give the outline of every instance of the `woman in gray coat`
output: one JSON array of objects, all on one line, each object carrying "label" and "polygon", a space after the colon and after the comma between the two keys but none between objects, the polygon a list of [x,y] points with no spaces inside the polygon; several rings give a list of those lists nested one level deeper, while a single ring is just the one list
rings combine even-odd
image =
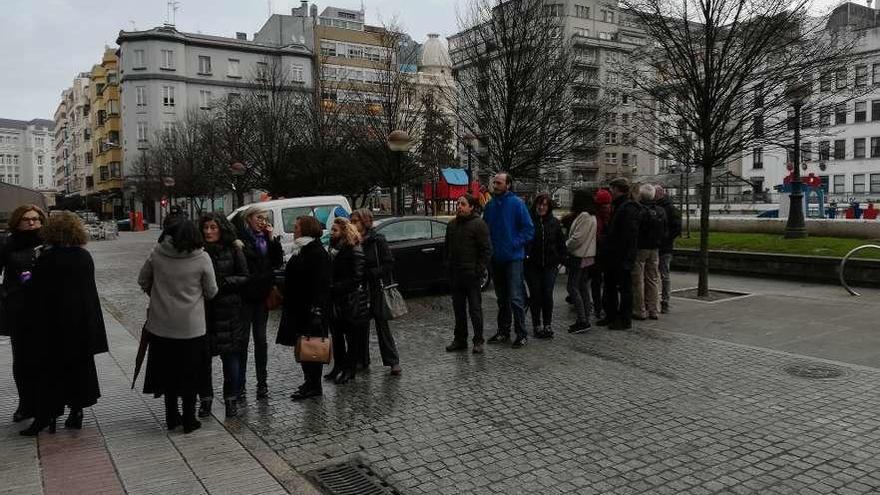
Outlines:
[{"label": "woman in gray coat", "polygon": [[[196,397],[207,362],[210,358],[206,335],[205,301],[213,298],[219,292],[211,258],[203,249],[203,237],[195,223],[190,221],[179,221],[168,226],[156,247],[142,267],[138,281],[141,288],[150,295],[148,314],[143,331],[148,332],[150,345],[143,392],[165,397],[167,427],[170,431],[182,424],[186,434],[202,426],[196,418]],[[177,406],[181,398],[183,403],[183,418]]]}]

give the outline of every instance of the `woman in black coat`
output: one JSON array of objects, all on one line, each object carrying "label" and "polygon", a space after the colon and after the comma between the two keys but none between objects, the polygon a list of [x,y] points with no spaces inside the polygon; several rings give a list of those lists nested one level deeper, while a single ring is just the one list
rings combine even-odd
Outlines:
[{"label": "woman in black coat", "polygon": [[[88,237],[79,218],[72,213],[64,212],[53,217],[41,233],[45,243],[39,254],[30,280],[25,284],[31,318],[26,326],[29,333],[26,354],[40,370],[34,423],[20,434],[32,437],[48,425],[52,433],[55,428],[55,418],[63,413],[66,405],[71,409],[65,424],[68,428],[81,429],[83,419],[83,409],[95,405],[101,393],[93,355],[109,351],[105,327],[94,275],[94,265],[91,256],[82,246],[87,243]],[[45,301],[52,301],[53,311],[45,311]]]},{"label": "woman in black coat", "polygon": [[[299,336],[326,337],[327,333],[325,321],[330,311],[331,263],[330,257],[321,242],[323,230],[319,222],[312,216],[302,216],[296,220],[294,233],[295,237],[293,255],[288,262],[285,270],[284,297],[281,320],[276,343],[287,346],[295,346]],[[318,363],[302,362],[301,366],[304,374],[304,382],[291,397],[294,401],[322,395],[321,375],[324,364]]]},{"label": "woman in black coat", "polygon": [[334,380],[336,384],[344,384],[354,378],[356,373],[356,361],[362,354],[363,333],[367,331],[369,298],[364,286],[364,255],[361,245],[360,234],[347,218],[335,218],[331,230],[332,285],[331,290],[333,313],[331,327],[333,339],[334,367],[325,377],[329,380]]},{"label": "woman in black coat", "polygon": [[552,327],[553,308],[554,306],[553,293],[560,265],[566,258],[565,239],[561,223],[553,214],[553,200],[547,193],[537,195],[533,203],[531,214],[535,229],[535,235],[527,247],[527,258],[525,262],[525,276],[529,290],[529,300],[535,338],[552,338],[554,334]]},{"label": "woman in black coat", "polygon": [[[384,285],[392,282],[394,259],[385,236],[373,230],[373,216],[369,209],[360,209],[353,212],[351,216],[351,221],[362,237],[362,248],[365,259],[365,275],[370,295],[370,318],[375,321],[376,332],[383,365],[391,368],[391,374],[396,376],[401,374],[400,359],[395,340],[391,332],[388,320],[384,318],[382,308],[384,303],[383,294]],[[368,368],[370,363],[369,342],[369,327],[363,332],[362,355],[358,363]]]},{"label": "woman in black coat", "polygon": [[[215,297],[205,304],[208,343],[211,356],[220,356],[223,368],[223,393],[226,417],[233,417],[237,415],[237,401],[240,388],[240,354],[246,343],[244,330],[241,323],[242,291],[249,279],[247,261],[243,252],[243,243],[237,239],[234,227],[222,214],[208,213],[201,218],[199,224],[205,243],[205,250],[211,257],[219,291]],[[208,361],[204,386],[200,396],[201,402],[198,417],[206,417],[210,415],[213,393],[211,361]]]}]

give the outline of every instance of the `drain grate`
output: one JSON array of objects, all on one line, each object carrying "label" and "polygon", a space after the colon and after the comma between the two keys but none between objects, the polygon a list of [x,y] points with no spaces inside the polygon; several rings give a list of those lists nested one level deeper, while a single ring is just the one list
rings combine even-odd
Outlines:
[{"label": "drain grate", "polygon": [[399,491],[380,478],[377,474],[368,467],[362,464],[342,463],[312,471],[309,475],[318,485],[325,494],[332,495],[402,495]]},{"label": "drain grate", "polygon": [[832,379],[842,377],[847,375],[847,370],[841,367],[825,363],[809,362],[798,362],[784,366],[783,369],[787,374],[801,378],[816,379]]}]

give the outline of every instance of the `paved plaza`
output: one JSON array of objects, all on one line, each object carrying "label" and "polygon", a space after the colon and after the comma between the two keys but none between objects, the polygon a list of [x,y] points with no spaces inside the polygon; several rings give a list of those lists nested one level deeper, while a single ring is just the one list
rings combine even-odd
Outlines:
[{"label": "paved plaza", "polygon": [[[302,381],[290,348],[270,345],[270,400],[258,402],[252,392],[238,419],[225,421],[220,403],[202,429],[190,435],[164,431],[162,401],[129,389],[134,357],[148,299],[135,286],[136,273],[157,238],[156,232],[123,234],[119,240],[90,244],[95,259],[112,351],[97,358],[103,397],[87,414],[84,430],[23,439],[9,419],[16,404],[8,339],[0,344],[0,447],[0,494],[120,493],[209,493],[250,494],[319,493],[308,480],[315,471],[344,461],[364,465],[400,494],[500,493],[663,494],[880,493],[880,334],[877,323],[880,291],[868,291],[858,300],[836,287],[714,276],[713,286],[747,292],[749,296],[710,304],[674,298],[673,313],[656,322],[637,322],[635,332],[616,332],[600,329],[572,337],[561,330],[573,320],[558,286],[557,337],[550,341],[531,340],[524,350],[489,345],[484,355],[444,353],[452,335],[451,303],[442,293],[409,299],[411,314],[393,324],[402,358],[403,376],[393,378],[382,368],[374,340],[372,371],[343,386],[326,385],[324,398],[295,403],[287,398]],[[485,294],[489,334],[494,327],[494,296]],[[693,275],[677,274],[676,288],[695,286]],[[277,313],[270,320],[271,342],[277,327]],[[219,391],[219,364],[215,362],[215,380]]]}]

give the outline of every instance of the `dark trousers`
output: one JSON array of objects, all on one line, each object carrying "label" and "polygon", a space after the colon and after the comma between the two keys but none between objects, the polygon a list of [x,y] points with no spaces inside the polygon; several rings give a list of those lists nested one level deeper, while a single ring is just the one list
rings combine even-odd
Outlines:
[{"label": "dark trousers", "polygon": [[587,269],[590,280],[590,286],[594,313],[598,318],[604,307],[603,299],[604,273],[598,264],[594,264]]},{"label": "dark trousers", "polygon": [[482,295],[478,279],[463,279],[453,276],[451,282],[451,292],[455,319],[454,340],[460,343],[466,343],[468,336],[468,315],[470,316],[473,332],[473,344],[480,344],[484,343],[483,328]]},{"label": "dark trousers", "polygon": [[588,323],[591,310],[590,306],[591,302],[589,289],[590,289],[588,268],[581,268],[582,258],[571,257],[569,261],[568,268],[567,290],[569,296],[576,311],[578,323]]},{"label": "dark trousers", "polygon": [[190,422],[195,421],[195,416],[196,394],[189,394],[181,395],[174,393],[166,392],[164,396],[166,415],[166,422],[176,417],[180,414],[179,403],[182,398],[183,405],[183,418],[184,422]]},{"label": "dark trousers", "polygon": [[332,344],[333,352],[334,368],[347,369],[354,369],[358,358],[363,356],[363,334],[369,329],[369,322],[350,323],[337,319],[331,325]]},{"label": "dark trousers", "polygon": [[605,310],[607,319],[627,325],[631,324],[633,302],[631,269],[626,269],[619,263],[607,268],[604,273],[605,279]]},{"label": "dark trousers", "polygon": [[[398,365],[400,361],[399,354],[388,320],[373,315],[373,319],[375,326],[378,344],[383,365],[389,367]],[[369,321],[365,330],[362,335],[362,341],[360,345],[362,352],[362,356],[359,363],[365,367],[369,366],[371,361],[370,352],[370,344]]]},{"label": "dark trousers", "polygon": [[323,363],[317,363],[303,362],[301,365],[304,377],[304,387],[308,390],[322,390],[321,377],[323,370]]},{"label": "dark trousers", "polygon": [[239,367],[239,378],[238,383],[242,391],[246,388],[246,382],[249,342],[252,330],[253,334],[256,373],[258,386],[266,385],[267,379],[267,368],[268,354],[267,333],[268,311],[264,301],[245,301],[242,305],[241,321],[244,326],[245,341],[243,349],[240,353]]},{"label": "dark trousers", "polygon": [[530,310],[532,315],[533,327],[537,329],[542,326],[542,319],[544,326],[551,326],[552,322],[554,301],[553,293],[559,271],[558,266],[546,267],[542,267],[534,265],[526,265],[526,279],[529,289],[529,298]]},{"label": "dark trousers", "polygon": [[498,334],[509,335],[512,324],[518,337],[527,337],[525,326],[525,293],[523,267],[523,260],[506,262],[493,262],[493,278],[498,307]]},{"label": "dark trousers", "polygon": [[[241,356],[240,352],[220,353],[223,375],[223,400],[236,399],[241,390],[242,386],[240,382],[241,370]],[[202,400],[213,397],[212,363],[213,359],[208,362],[208,377],[207,388],[203,388],[199,395]]]}]

